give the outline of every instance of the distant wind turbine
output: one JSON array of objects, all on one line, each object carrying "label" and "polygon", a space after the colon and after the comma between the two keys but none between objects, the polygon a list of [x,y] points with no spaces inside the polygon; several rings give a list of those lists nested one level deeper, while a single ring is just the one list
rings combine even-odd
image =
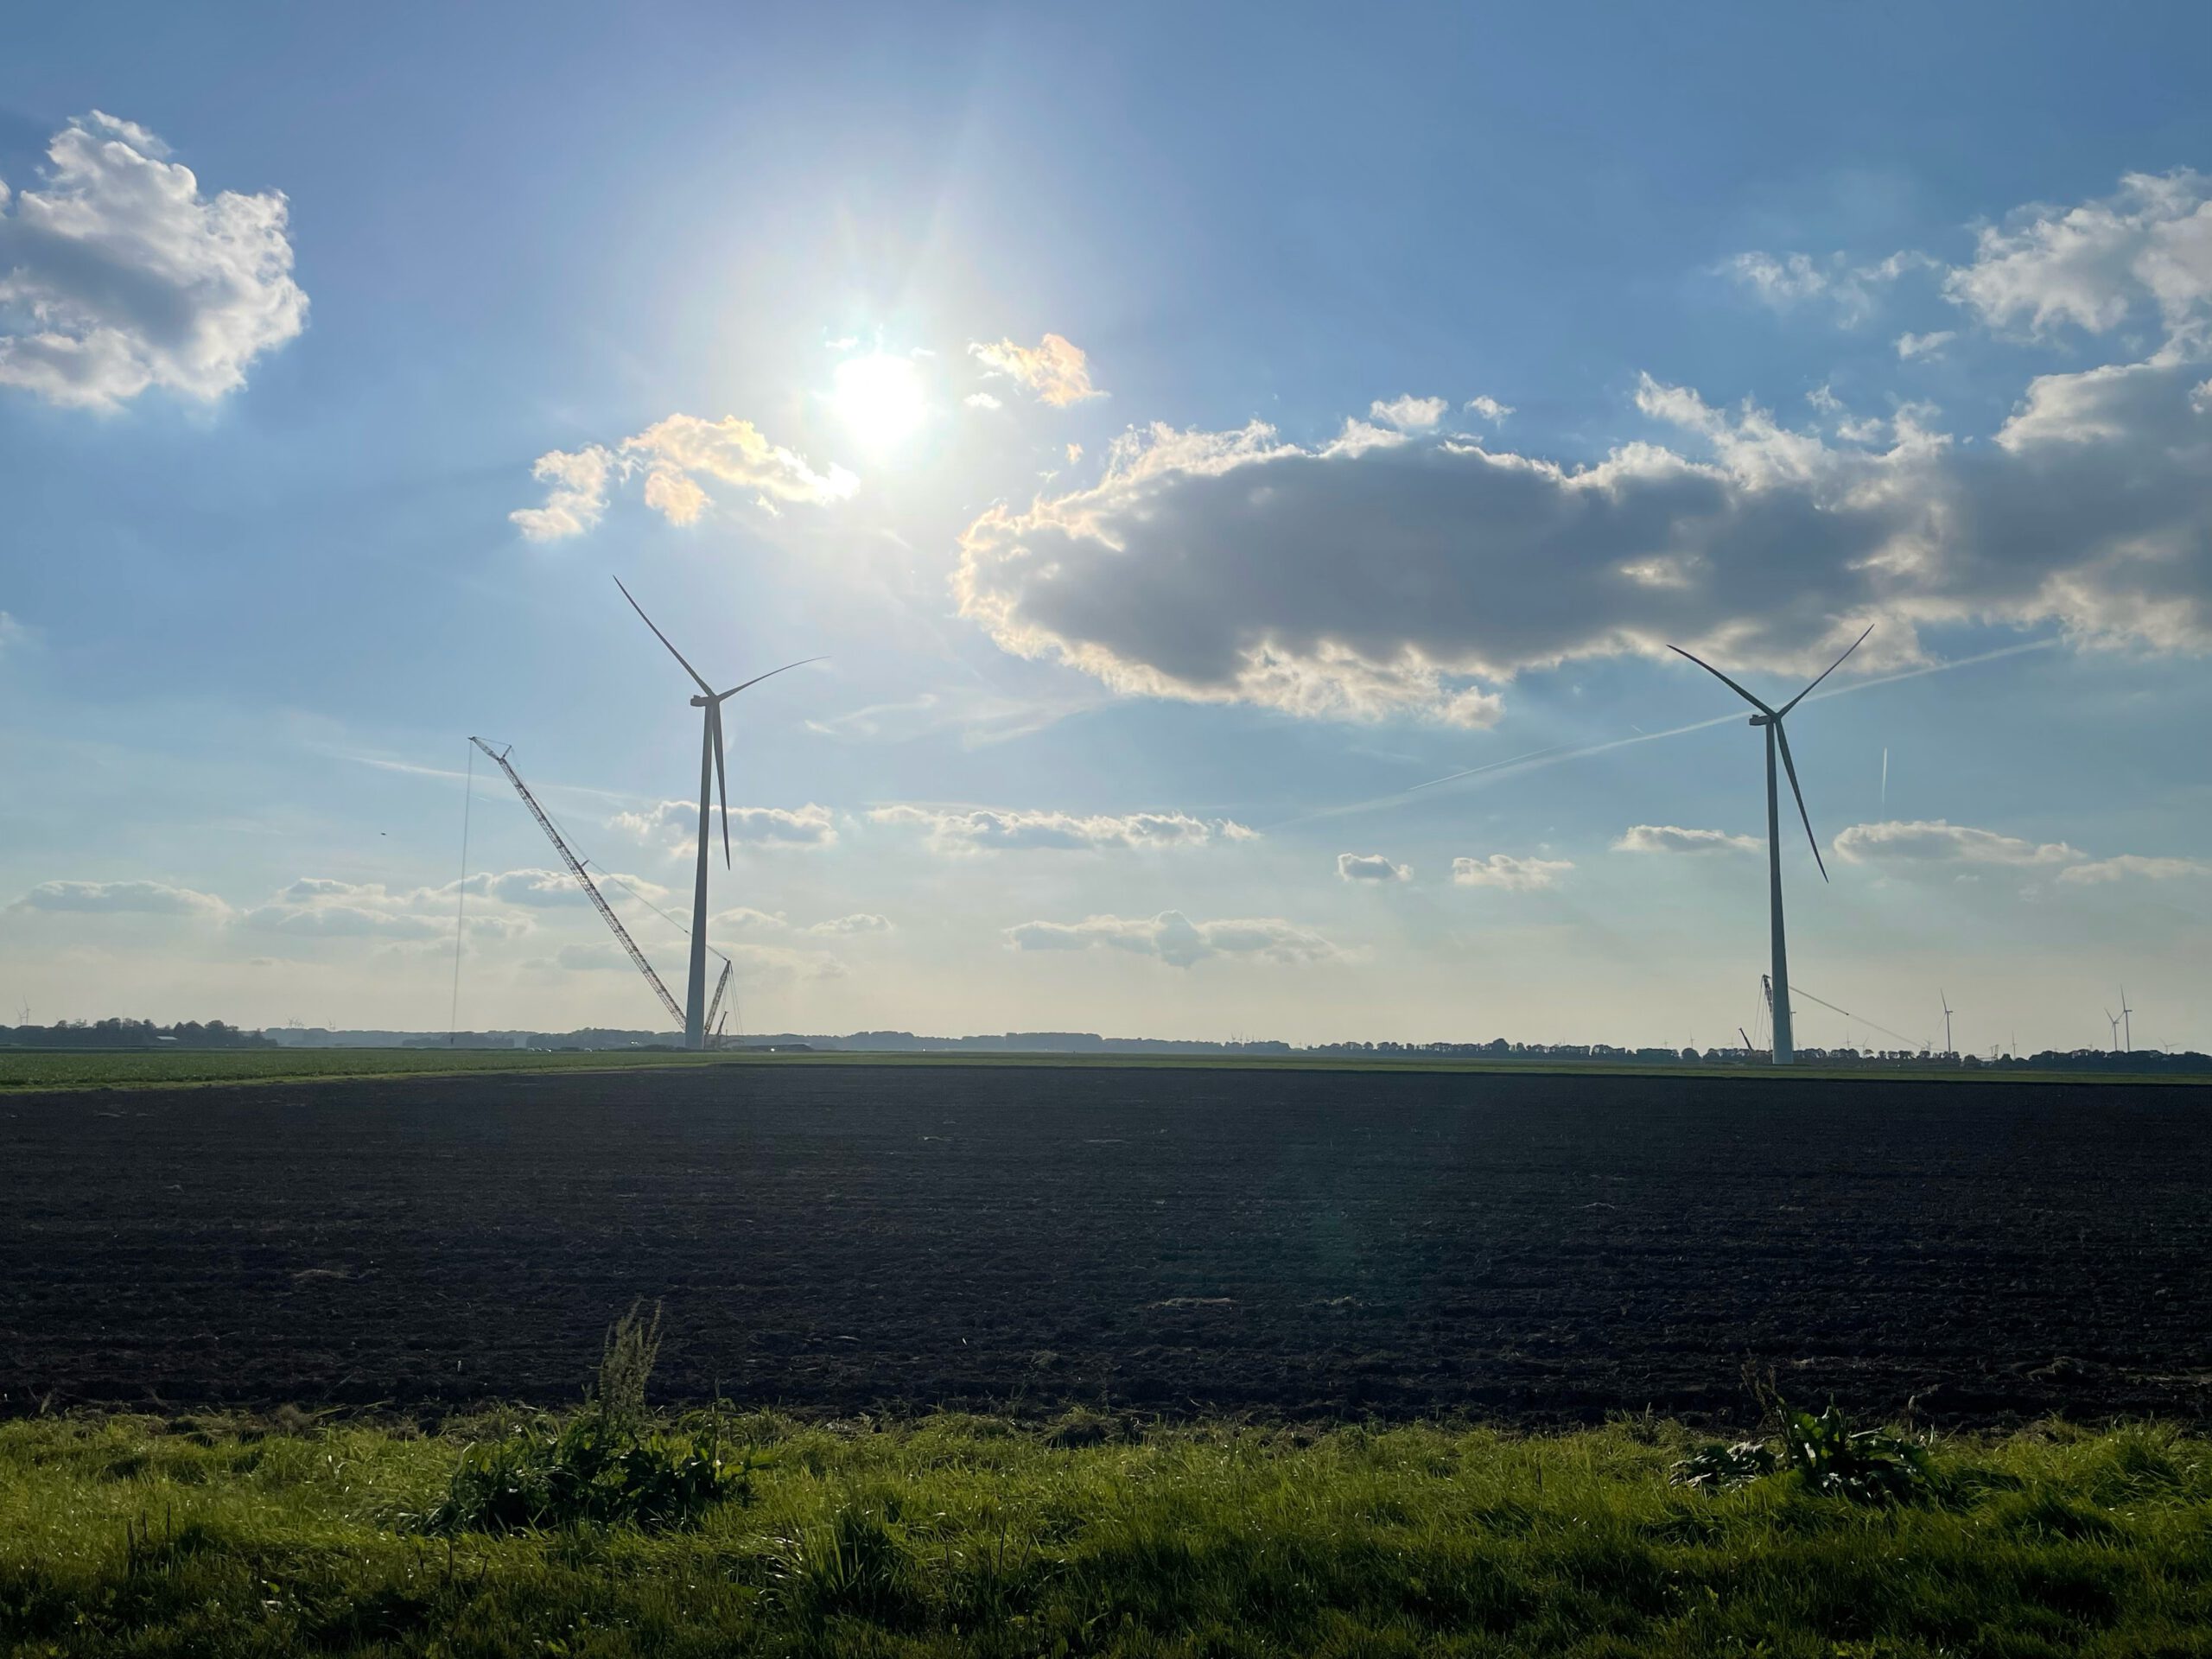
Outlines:
[{"label": "distant wind turbine", "polygon": [[2112,1052],[2120,1052],[2120,1029],[2121,1022],[2120,1017],[2107,1010],[2106,1015],[2111,1028],[2109,1039]]},{"label": "distant wind turbine", "polygon": [[709,835],[712,799],[718,795],[721,807],[726,868],[731,865],[728,818],[725,747],[721,709],[722,702],[770,677],[822,658],[813,658],[790,664],[718,693],[697,673],[616,578],[624,597],[699,688],[690,704],[704,711],[696,865],[685,1020],[685,1047],[696,1050],[705,1047]]},{"label": "distant wind turbine", "polygon": [[1955,1058],[1955,1050],[1953,1045],[1952,1032],[1952,1019],[1955,1010],[1948,1005],[1947,995],[1939,988],[1939,998],[1942,1001],[1945,1023],[1946,1042],[1946,1058]]},{"label": "distant wind turbine", "polygon": [[1847,651],[1780,709],[1771,708],[1710,664],[1678,646],[1669,647],[1715,677],[1758,710],[1748,724],[1765,728],[1767,815],[1770,871],[1773,1031],[1772,1059],[1778,1065],[1792,1063],[1794,1050],[1787,972],[1776,760],[1778,752],[1823,880],[1828,880],[1803,800],[1783,724],[1784,717],[1861,645],[1872,630],[1872,624]]},{"label": "distant wind turbine", "polygon": [[2123,984],[2120,988],[2120,1013],[2124,1041],[2123,1052],[2132,1053],[2132,1009],[2128,1005]]}]

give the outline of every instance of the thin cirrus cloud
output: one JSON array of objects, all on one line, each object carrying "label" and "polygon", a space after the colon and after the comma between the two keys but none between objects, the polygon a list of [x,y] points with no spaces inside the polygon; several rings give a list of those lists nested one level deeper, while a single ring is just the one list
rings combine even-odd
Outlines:
[{"label": "thin cirrus cloud", "polygon": [[1462,855],[1452,860],[1452,880],[1455,885],[1492,887],[1511,892],[1536,891],[1557,887],[1561,877],[1574,868],[1573,861],[1493,853],[1484,859]]},{"label": "thin cirrus cloud", "polygon": [[1059,334],[1046,333],[1036,347],[1023,347],[1009,338],[995,342],[971,342],[967,349],[989,375],[1006,377],[1030,391],[1040,401],[1058,408],[1106,395],[1091,382],[1086,353]]},{"label": "thin cirrus cloud", "polygon": [[526,540],[549,542],[585,534],[601,521],[614,484],[641,474],[644,504],[674,525],[696,524],[715,499],[701,480],[749,496],[757,508],[774,515],[785,505],[829,505],[849,498],[859,490],[859,478],[841,465],[818,469],[795,450],[770,442],[753,423],[733,416],[716,421],[675,413],[611,448],[596,443],[575,451],[549,451],[533,464],[532,475],[549,487],[543,504],[509,513]]},{"label": "thin cirrus cloud", "polygon": [[868,818],[876,824],[924,831],[933,851],[957,855],[991,850],[1063,850],[1083,851],[1178,849],[1255,839],[1258,833],[1230,819],[1203,819],[1181,812],[1142,812],[1118,815],[1084,815],[1044,810],[940,808],[895,804],[870,810]]},{"label": "thin cirrus cloud", "polygon": [[2099,858],[2064,842],[2037,842],[1981,828],[1936,820],[1872,823],[1850,826],[1835,836],[1833,848],[1842,861],[1898,874],[1960,874],[1985,869],[2048,875],[2066,885],[2101,885],[2132,880],[2159,881],[2212,876],[2212,862],[2190,858],[2126,854]]},{"label": "thin cirrus cloud", "polygon": [[210,403],[242,386],[252,360],[298,336],[305,327],[308,298],[294,279],[286,198],[280,192],[203,194],[198,178],[148,129],[97,111],[73,120],[49,140],[44,180],[13,191],[0,179],[0,385],[15,386],[60,405],[111,410],[156,385],[181,397]]},{"label": "thin cirrus cloud", "polygon": [[1612,843],[1612,850],[1630,853],[1700,855],[1755,854],[1764,850],[1764,838],[1727,833],[1716,830],[1663,825],[1639,824],[1631,826]]},{"label": "thin cirrus cloud", "polygon": [[1179,912],[1167,911],[1148,918],[1094,915],[1075,923],[1033,921],[1005,930],[1010,946],[1022,951],[1083,950],[1097,948],[1152,957],[1179,969],[1213,957],[1239,957],[1294,965],[1332,961],[1343,956],[1338,948],[1313,931],[1279,918],[1246,918],[1193,922]]},{"label": "thin cirrus cloud", "polygon": [[[1587,659],[1660,656],[1675,642],[1725,666],[1816,673],[1870,621],[1883,625],[1847,673],[1890,672],[1923,662],[1921,626],[2063,627],[2075,645],[2196,653],[2212,645],[2212,185],[2193,175],[2126,187],[2120,206],[2091,204],[2120,245],[2088,270],[2044,256],[2067,211],[2034,209],[1944,278],[1945,290],[1983,327],[2078,321],[2093,334],[2124,315],[2164,338],[2142,355],[2032,376],[1993,432],[1949,433],[1936,410],[1900,399],[1882,415],[1855,416],[1830,394],[1800,428],[1753,405],[1719,408],[1691,388],[1642,378],[1633,400],[1660,436],[1626,442],[1586,467],[1354,420],[1334,439],[1295,442],[1259,421],[1232,431],[1134,429],[1116,442],[1095,484],[987,511],[965,531],[954,586],[961,610],[1010,652],[1065,663],[1123,694],[1258,705],[1310,717],[1484,726],[1500,717],[1503,686],[1522,672]],[[1773,280],[1813,293],[1837,273],[1810,264]],[[2094,302],[2080,289],[2093,279],[2111,289]]]},{"label": "thin cirrus cloud", "polygon": [[1337,855],[1336,868],[1339,880],[1357,883],[1404,883],[1414,879],[1410,865],[1396,862],[1382,855],[1359,855],[1347,852]]}]

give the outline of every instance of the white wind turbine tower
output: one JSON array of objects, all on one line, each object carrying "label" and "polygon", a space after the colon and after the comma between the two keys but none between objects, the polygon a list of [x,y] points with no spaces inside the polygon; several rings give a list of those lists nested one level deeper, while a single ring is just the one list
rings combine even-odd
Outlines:
[{"label": "white wind turbine tower", "polygon": [[2128,1005],[2123,984],[2120,988],[2120,1014],[2124,1043],[2123,1052],[2132,1053],[2132,1009]]},{"label": "white wind turbine tower", "polygon": [[1956,1058],[1952,1036],[1952,1018],[1955,1012],[1948,1002],[1947,994],[1939,988],[1939,998],[1942,1001],[1945,1022],[1946,1041],[1946,1058]]},{"label": "white wind turbine tower", "polygon": [[1776,760],[1779,753],[1824,882],[1827,880],[1817,842],[1811,828],[1782,722],[1784,717],[1856,649],[1872,632],[1872,624],[1847,651],[1780,709],[1771,708],[1710,664],[1678,646],[1669,647],[1715,677],[1758,709],[1748,724],[1765,728],[1767,810],[1770,899],[1771,966],[1773,1013],[1772,1062],[1777,1065],[1790,1064],[1795,1058],[1787,973]]},{"label": "white wind turbine tower", "polygon": [[2120,1051],[2120,1029],[2121,1022],[2120,1017],[2107,1010],[2106,1017],[2111,1028],[2110,1034],[2110,1044],[2112,1051],[2116,1053]]},{"label": "white wind turbine tower", "polygon": [[704,710],[696,865],[685,1018],[685,1047],[696,1050],[705,1046],[709,836],[712,798],[718,793],[723,814],[722,829],[726,868],[731,865],[728,818],[725,750],[721,710],[722,702],[766,678],[822,658],[807,658],[770,671],[723,691],[716,692],[680,654],[616,577],[618,589],[700,690],[690,701],[691,706]]}]

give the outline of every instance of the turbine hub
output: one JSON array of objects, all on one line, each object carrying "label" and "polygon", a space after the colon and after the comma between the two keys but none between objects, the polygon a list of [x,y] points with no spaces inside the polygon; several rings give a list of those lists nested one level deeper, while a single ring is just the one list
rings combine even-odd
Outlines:
[{"label": "turbine hub", "polygon": [[690,706],[702,708],[708,706],[710,700],[702,695],[694,695],[690,700]]},{"label": "turbine hub", "polygon": [[1748,724],[1754,728],[1766,725],[1770,723],[1769,717],[1764,715],[1755,715],[1748,719]]}]

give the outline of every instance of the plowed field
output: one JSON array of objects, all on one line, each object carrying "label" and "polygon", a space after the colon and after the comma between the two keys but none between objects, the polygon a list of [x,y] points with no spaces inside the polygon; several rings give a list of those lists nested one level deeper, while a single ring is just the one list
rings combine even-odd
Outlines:
[{"label": "plowed field", "polygon": [[2212,1101],[2201,1088],[1084,1068],[798,1065],[32,1096],[0,1100],[0,1411],[86,1402],[169,1406],[574,1401],[609,1319],[638,1297],[664,1300],[669,1332],[656,1391],[827,1412],[958,1407],[1042,1412],[1075,1402],[1152,1412],[1246,1411],[1294,1417],[1453,1414],[1557,1422],[1622,1410],[1736,1415],[1745,1356],[1772,1364],[1792,1397],[1961,1422],[2039,1414],[2202,1415],[2212,1397]]}]

